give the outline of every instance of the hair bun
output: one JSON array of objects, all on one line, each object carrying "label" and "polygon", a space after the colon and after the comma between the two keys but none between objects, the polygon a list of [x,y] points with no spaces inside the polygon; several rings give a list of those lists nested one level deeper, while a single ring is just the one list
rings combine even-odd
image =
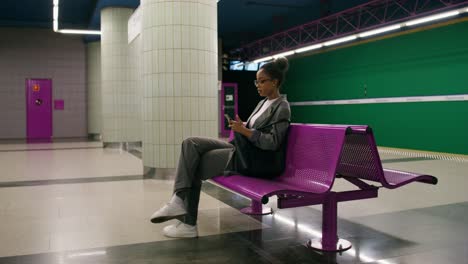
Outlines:
[{"label": "hair bun", "polygon": [[288,59],[284,57],[279,57],[274,60],[274,63],[280,71],[284,73],[288,71],[289,65]]}]

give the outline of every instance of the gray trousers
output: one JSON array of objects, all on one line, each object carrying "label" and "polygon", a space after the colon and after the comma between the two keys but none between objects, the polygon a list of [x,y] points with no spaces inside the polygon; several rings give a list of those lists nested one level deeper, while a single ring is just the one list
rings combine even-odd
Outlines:
[{"label": "gray trousers", "polygon": [[178,191],[187,191],[184,202],[188,213],[183,219],[178,219],[189,225],[193,225],[197,224],[198,208],[202,183],[202,180],[206,180],[223,174],[225,170],[230,170],[230,166],[229,162],[231,157],[235,150],[234,146],[227,142],[211,138],[193,137],[183,140],[174,186],[174,193]]}]

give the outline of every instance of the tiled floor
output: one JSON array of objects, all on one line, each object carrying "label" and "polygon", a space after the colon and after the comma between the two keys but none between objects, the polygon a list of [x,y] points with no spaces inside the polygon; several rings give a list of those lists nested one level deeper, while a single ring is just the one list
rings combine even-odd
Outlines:
[{"label": "tiled floor", "polygon": [[[172,181],[144,177],[141,160],[128,152],[115,149],[104,149],[97,142],[62,142],[32,147],[21,143],[0,146],[0,263],[250,263],[376,263],[385,264],[408,263],[468,263],[468,193],[465,189],[468,184],[468,163],[419,158],[410,158],[393,154],[382,155],[384,167],[431,174],[439,178],[439,184],[435,186],[415,183],[395,190],[381,190],[377,199],[348,202],[339,205],[339,236],[352,241],[353,248],[341,254],[313,252],[304,246],[307,239],[321,237],[321,208],[317,206],[277,210],[274,214],[261,217],[251,217],[241,214],[237,209],[247,205],[250,201],[208,183],[204,185],[200,204],[199,223],[200,238],[194,239],[170,239],[163,236],[161,231],[165,224],[151,224],[148,218],[153,211],[165,203],[171,195]],[[338,180],[335,184],[336,190],[344,190],[350,186]],[[268,205],[277,208],[273,198]]]},{"label": "tiled floor", "polygon": [[[142,173],[142,161],[127,152],[116,149],[82,148],[83,144],[77,149],[55,149],[36,151],[20,151],[0,152],[0,161],[2,169],[0,189],[0,216],[2,220],[0,227],[0,256],[8,256],[60,251],[168,240],[161,232],[164,225],[155,225],[149,222],[149,216],[171,197],[172,181],[162,180],[144,180]],[[199,233],[203,236],[261,228],[262,224],[219,201],[203,193],[201,197]],[[67,184],[55,184],[59,182],[66,182],[74,179],[81,179]],[[115,180],[122,178],[128,178],[134,176],[133,180]],[[106,182],[95,182],[100,178],[104,178]],[[223,215],[230,215],[225,219],[219,219]],[[242,228],[237,227],[236,223],[242,223]],[[13,182],[15,187],[7,187]]]},{"label": "tiled floor", "polygon": [[[89,143],[83,144],[74,143],[77,147],[73,149],[49,149],[22,151],[4,151],[0,152],[0,167],[2,171],[0,178],[0,182],[23,181],[61,179],[87,178],[111,176],[142,175],[143,171],[142,161],[126,152],[118,149],[102,149],[102,142],[100,148],[95,147],[96,142],[92,142],[91,147],[87,147]],[[71,144],[69,143],[52,143],[55,144]]]}]

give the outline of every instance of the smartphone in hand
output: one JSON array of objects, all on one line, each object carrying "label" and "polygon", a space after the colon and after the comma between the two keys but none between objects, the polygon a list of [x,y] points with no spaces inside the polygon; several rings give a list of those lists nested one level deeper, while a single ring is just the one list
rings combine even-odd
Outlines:
[{"label": "smartphone in hand", "polygon": [[230,123],[232,119],[228,114],[224,114],[225,118],[227,119],[228,123]]}]

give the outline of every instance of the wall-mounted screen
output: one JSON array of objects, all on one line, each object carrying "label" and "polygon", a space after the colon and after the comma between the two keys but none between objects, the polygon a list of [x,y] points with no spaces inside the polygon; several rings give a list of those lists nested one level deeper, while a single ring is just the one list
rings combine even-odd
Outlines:
[{"label": "wall-mounted screen", "polygon": [[233,71],[242,71],[244,68],[244,63],[243,63],[240,61],[230,61],[230,65],[229,69]]},{"label": "wall-mounted screen", "polygon": [[249,62],[251,63],[246,63],[245,66],[245,70],[248,71],[257,71],[259,66],[258,67],[258,63],[257,63]]}]

